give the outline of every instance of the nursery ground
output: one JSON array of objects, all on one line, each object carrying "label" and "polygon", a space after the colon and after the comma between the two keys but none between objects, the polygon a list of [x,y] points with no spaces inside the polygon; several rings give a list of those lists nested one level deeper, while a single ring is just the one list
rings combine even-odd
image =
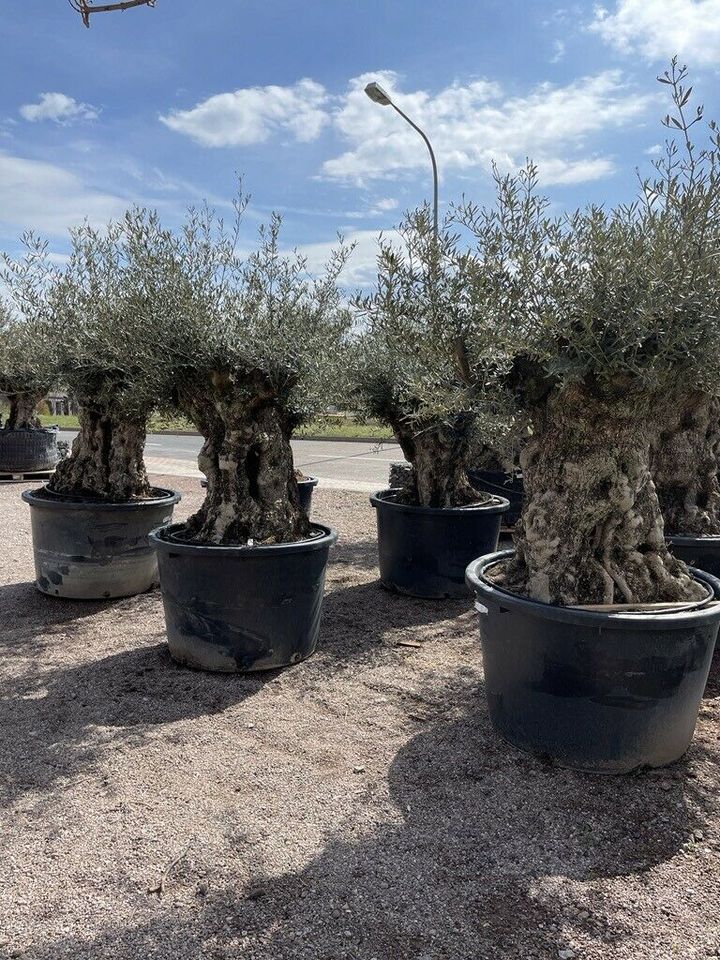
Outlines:
[{"label": "nursery ground", "polygon": [[[620,778],[596,778],[558,769],[508,747],[491,731],[486,712],[476,622],[469,602],[425,602],[393,596],[378,585],[373,513],[364,494],[318,489],[314,514],[342,532],[330,565],[320,648],[307,662],[282,672],[242,677],[195,673],[174,664],[167,653],[159,593],[108,603],[61,602],[33,590],[29,518],[17,484],[0,487],[3,533],[0,555],[1,810],[0,858],[0,957],[39,960],[231,960],[345,960],[483,960],[487,958],[610,958],[620,960],[692,960],[720,954],[720,669],[713,673],[690,754],[672,769]],[[157,481],[183,489],[180,517],[197,507],[201,497],[196,480],[165,477]]]}]

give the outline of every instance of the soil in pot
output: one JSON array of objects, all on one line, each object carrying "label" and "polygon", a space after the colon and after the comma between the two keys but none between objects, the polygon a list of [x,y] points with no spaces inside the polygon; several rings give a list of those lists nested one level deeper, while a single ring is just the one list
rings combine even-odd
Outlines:
[{"label": "soil in pot", "polygon": [[53,429],[35,428],[37,429],[0,429],[0,473],[18,474],[43,473],[54,470],[59,461],[59,452],[57,442],[57,431]]},{"label": "soil in pot", "polygon": [[680,604],[641,605],[637,610],[619,605],[612,608],[564,607],[535,601],[501,589],[492,582],[492,567],[512,557],[513,550],[487,555],[468,565],[467,582],[476,595],[484,662],[487,704],[493,725],[505,739],[524,750],[571,768],[587,771],[618,774],[646,767],[662,767],[679,759],[690,745],[710,666],[720,620],[720,582],[701,570],[690,571],[707,592],[704,600]]},{"label": "soil in pot", "polygon": [[179,524],[154,531],[150,536],[158,554],[160,579],[170,652],[177,662],[199,669],[224,672],[246,672],[272,669],[300,662],[315,651],[319,631],[326,570],[330,548],[338,538],[333,528],[312,524],[313,536],[305,540],[269,545],[206,545],[179,539],[184,526]]},{"label": "soil in pot", "polygon": [[465,570],[469,562],[480,554],[493,552],[497,547],[501,521],[509,506],[508,500],[498,496],[491,497],[487,502],[460,507],[439,508],[415,506],[397,502],[396,490],[390,489],[371,496],[370,501],[377,513],[378,544],[380,577],[384,586],[399,593],[427,599],[440,599],[467,596],[468,592],[465,582]]},{"label": "soil in pot", "polygon": [[22,497],[30,506],[37,588],[42,592],[54,596],[72,599],[106,599],[130,596],[147,591],[158,583],[157,559],[149,538],[150,531],[171,521],[174,506],[181,498],[181,494],[170,490],[155,489],[153,498],[122,503],[108,503],[54,493],[44,488],[23,492]]}]

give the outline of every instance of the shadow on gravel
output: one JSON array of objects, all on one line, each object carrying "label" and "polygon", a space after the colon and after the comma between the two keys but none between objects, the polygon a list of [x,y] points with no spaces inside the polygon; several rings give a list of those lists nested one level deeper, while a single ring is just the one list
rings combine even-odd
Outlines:
[{"label": "shadow on gravel", "polygon": [[[67,782],[92,765],[111,745],[140,735],[158,725],[219,713],[252,696],[276,676],[277,672],[241,676],[195,672],[174,663],[164,642],[131,650],[69,668],[47,669],[4,680],[0,689],[0,769],[3,773],[0,789],[0,801],[7,804],[25,791],[51,791],[59,780]],[[109,736],[97,736],[97,728],[111,728]]]},{"label": "shadow on gravel", "polygon": [[[466,601],[445,600],[431,601],[401,596],[384,589],[378,580],[357,584],[350,575],[347,579],[347,587],[337,575],[328,585],[323,607],[323,616],[317,654],[315,658],[323,662],[334,661],[339,666],[351,664],[353,660],[380,651],[381,645],[395,634],[404,641],[413,641],[414,628],[442,623],[445,637],[452,628],[452,621],[470,610],[470,598]],[[423,631],[423,639],[427,639],[427,631]]]},{"label": "shadow on gravel", "polygon": [[[364,838],[350,841],[340,828],[319,856],[300,871],[263,879],[262,865],[269,853],[261,848],[221,873],[214,865],[216,855],[209,850],[205,863],[199,849],[196,865],[181,864],[174,873],[163,914],[134,927],[109,929],[94,941],[69,940],[31,952],[34,960],[71,956],[76,960],[135,960],[140,956],[270,960],[337,960],[342,957],[357,960],[495,960],[500,957],[549,960],[573,938],[598,944],[603,956],[613,955],[613,945],[636,935],[614,892],[609,896],[598,881],[632,874],[641,879],[651,867],[672,858],[688,840],[694,826],[686,802],[691,785],[684,764],[660,774],[618,778],[598,778],[552,768],[507,746],[492,734],[476,684],[461,680],[429,693],[439,709],[437,716],[399,752],[389,771],[391,811],[380,796]],[[373,807],[377,787],[368,776],[357,808]],[[170,909],[173,896],[185,896],[179,912]],[[254,882],[236,880],[249,869]]]},{"label": "shadow on gravel", "polygon": [[376,537],[364,540],[343,541],[342,536],[330,555],[328,575],[332,576],[335,567],[345,565],[357,566],[367,569],[377,569],[378,563],[378,549]]},{"label": "shadow on gravel", "polygon": [[0,585],[0,649],[5,652],[20,644],[27,652],[27,644],[42,634],[61,633],[70,622],[102,612],[112,605],[113,601],[81,601],[63,600],[44,595],[37,590],[34,582],[28,582]]}]

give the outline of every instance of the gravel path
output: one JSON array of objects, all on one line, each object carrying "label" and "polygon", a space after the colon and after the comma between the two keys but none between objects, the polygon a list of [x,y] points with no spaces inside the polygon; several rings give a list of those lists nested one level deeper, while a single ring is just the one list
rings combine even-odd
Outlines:
[{"label": "gravel path", "polygon": [[[720,726],[720,667],[708,688],[694,745],[685,760],[667,771],[622,778],[595,778],[550,767],[500,742],[487,723],[475,616],[466,602],[421,602],[396,597],[379,588],[375,563],[374,516],[364,495],[318,490],[315,514],[342,532],[330,566],[320,650],[312,659],[287,671],[245,677],[203,674],[176,667],[167,655],[159,594],[110,603],[63,602],[38,595],[32,585],[29,519],[18,485],[0,486],[3,531],[0,555],[0,794],[0,957],[78,960],[280,960],[483,960],[487,958],[604,958],[642,960],[720,956]],[[180,517],[196,507],[201,496],[195,481],[165,480],[185,491]]]}]

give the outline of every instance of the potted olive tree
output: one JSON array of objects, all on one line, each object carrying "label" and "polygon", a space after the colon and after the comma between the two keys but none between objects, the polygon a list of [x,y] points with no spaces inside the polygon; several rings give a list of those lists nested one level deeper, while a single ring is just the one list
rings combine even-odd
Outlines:
[{"label": "potted olive tree", "polygon": [[[665,178],[645,181],[636,202],[609,210],[592,207],[556,218],[524,218],[520,190],[501,190],[497,211],[487,213],[466,207],[466,222],[478,237],[478,256],[488,259],[500,230],[508,260],[526,275],[522,327],[508,332],[515,360],[509,378],[533,431],[521,454],[526,500],[512,551],[482,557],[468,568],[468,581],[478,595],[489,707],[496,727],[515,744],[577,767],[612,772],[671,763],[684,753],[691,739],[718,629],[720,583],[699,570],[690,570],[668,551],[660,506],[651,471],[651,448],[664,424],[672,424],[692,388],[717,383],[720,285],[717,255],[720,191],[715,171],[718,145],[715,133],[701,169],[681,161],[674,151]],[[679,113],[668,121],[687,138],[685,73],[674,62],[668,77]]]},{"label": "potted olive tree", "polygon": [[135,358],[140,348],[138,340],[155,344],[159,315],[173,312],[172,272],[164,270],[163,255],[172,261],[169,235],[163,232],[155,215],[137,209],[102,230],[86,225],[73,232],[69,265],[51,278],[40,261],[34,276],[21,277],[15,287],[19,298],[33,290],[42,290],[47,310],[51,312],[59,378],[66,384],[79,406],[79,431],[70,453],[45,487],[22,494],[31,507],[37,583],[41,591],[61,597],[92,599],[128,596],[148,589],[157,582],[157,561],[148,540],[149,530],[170,519],[179,493],[151,487],[143,460],[147,420],[156,402],[153,380],[144,376]]},{"label": "potted olive tree", "polygon": [[38,405],[53,385],[56,374],[52,349],[51,318],[39,309],[41,297],[31,291],[20,303],[13,301],[11,277],[27,276],[37,258],[43,255],[43,249],[30,242],[27,257],[20,261],[8,261],[1,271],[12,300],[6,305],[0,302],[0,400],[6,404],[5,422],[0,422],[0,474],[31,474],[53,471],[59,459],[56,430],[42,427],[37,412]]},{"label": "potted olive tree", "polygon": [[[492,416],[489,387],[502,364],[491,328],[469,345],[466,327],[473,308],[469,275],[478,265],[465,254],[447,222],[436,236],[426,207],[410,214],[399,229],[401,244],[380,240],[377,286],[370,294],[356,298],[364,329],[356,350],[356,390],[366,413],[390,426],[410,468],[393,471],[392,486],[370,498],[377,513],[380,576],[385,586],[402,593],[429,598],[467,596],[463,572],[473,555],[496,548],[502,513],[508,509],[508,500],[478,490],[468,480],[467,470],[473,437],[486,431]],[[482,301],[485,317],[492,297],[489,277]],[[493,397],[497,408],[502,395],[499,389]]]},{"label": "potted olive tree", "polygon": [[205,440],[197,463],[207,479],[206,498],[199,511],[186,522],[158,530],[151,536],[157,549],[170,652],[177,661],[194,667],[227,672],[270,669],[300,661],[313,652],[317,641],[326,565],[336,532],[325,525],[310,522],[300,503],[290,444],[292,432],[325,395],[331,397],[350,318],[335,284],[348,252],[340,248],[321,277],[312,278],[301,255],[281,252],[277,217],[261,231],[257,249],[245,258],[237,250],[244,202],[237,203],[235,227],[229,234],[207,209],[190,215],[176,246],[176,286],[184,291],[183,324],[168,323],[162,335],[163,363],[154,362],[152,350],[147,355],[148,375],[155,373],[170,402],[193,422]]}]

